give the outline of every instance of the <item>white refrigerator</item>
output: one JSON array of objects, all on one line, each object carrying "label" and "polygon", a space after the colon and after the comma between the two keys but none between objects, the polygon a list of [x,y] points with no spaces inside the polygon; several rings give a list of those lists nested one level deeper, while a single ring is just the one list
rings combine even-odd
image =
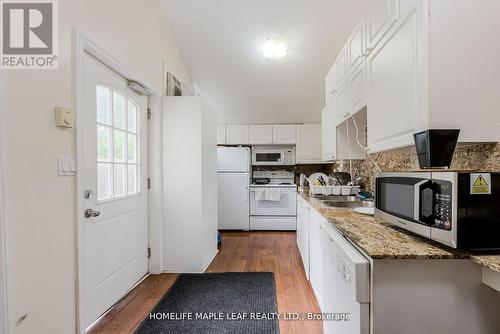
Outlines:
[{"label": "white refrigerator", "polygon": [[218,147],[217,153],[218,175],[218,228],[222,230],[249,230],[249,190],[251,175],[251,153],[250,148],[244,147]]}]

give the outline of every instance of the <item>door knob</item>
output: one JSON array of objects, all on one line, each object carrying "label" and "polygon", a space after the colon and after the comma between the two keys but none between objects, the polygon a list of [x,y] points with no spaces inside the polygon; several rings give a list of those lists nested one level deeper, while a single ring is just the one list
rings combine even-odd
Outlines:
[{"label": "door knob", "polygon": [[91,209],[86,209],[84,213],[84,217],[87,218],[98,217],[100,215],[100,211]]}]

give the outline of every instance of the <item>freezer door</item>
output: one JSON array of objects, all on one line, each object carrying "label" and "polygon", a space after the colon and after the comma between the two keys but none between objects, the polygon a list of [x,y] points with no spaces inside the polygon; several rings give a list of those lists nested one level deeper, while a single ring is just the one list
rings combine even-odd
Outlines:
[{"label": "freezer door", "polygon": [[250,172],[250,168],[251,162],[250,148],[244,147],[217,147],[217,154],[218,172]]},{"label": "freezer door", "polygon": [[249,173],[218,173],[218,229],[245,230],[249,230],[249,182],[250,180]]}]

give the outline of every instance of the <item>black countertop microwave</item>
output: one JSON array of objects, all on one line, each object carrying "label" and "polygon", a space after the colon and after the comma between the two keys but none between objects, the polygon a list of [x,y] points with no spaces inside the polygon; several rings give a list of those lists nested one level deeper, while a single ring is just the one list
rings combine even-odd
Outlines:
[{"label": "black countertop microwave", "polygon": [[375,216],[402,228],[451,247],[470,250],[500,250],[500,173],[494,173],[433,171],[426,172],[380,173],[376,175],[375,184],[375,199],[376,205]]}]

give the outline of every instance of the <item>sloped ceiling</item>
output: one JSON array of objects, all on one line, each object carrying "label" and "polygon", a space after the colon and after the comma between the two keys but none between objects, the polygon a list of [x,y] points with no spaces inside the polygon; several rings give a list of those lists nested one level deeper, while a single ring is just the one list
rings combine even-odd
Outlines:
[{"label": "sloped ceiling", "polygon": [[[183,0],[160,0],[175,34],[182,53],[194,81],[200,88],[203,96],[217,110],[219,123],[288,123],[319,122],[324,104],[324,77],[356,24],[363,16],[368,0]],[[287,40],[289,51],[285,58],[272,61],[266,60],[261,51],[262,44],[268,37],[279,37]]]}]

